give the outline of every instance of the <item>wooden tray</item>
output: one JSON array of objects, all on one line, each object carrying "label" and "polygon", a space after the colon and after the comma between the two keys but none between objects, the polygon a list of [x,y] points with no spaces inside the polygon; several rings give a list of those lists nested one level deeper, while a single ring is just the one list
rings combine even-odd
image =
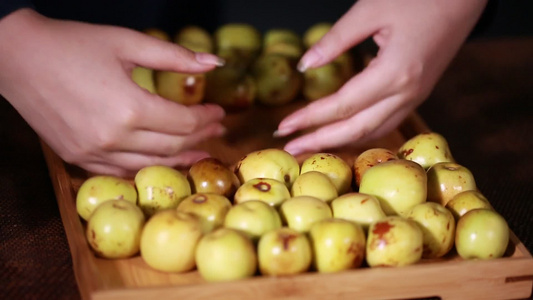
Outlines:
[{"label": "wooden tray", "polygon": [[[87,299],[235,299],[317,299],[334,298],[395,299],[439,297],[443,299],[513,299],[530,297],[533,285],[533,257],[512,232],[508,250],[503,258],[485,261],[465,261],[452,252],[444,258],[435,260],[423,260],[415,265],[398,268],[363,268],[332,274],[307,273],[289,277],[256,277],[244,280],[222,283],[206,283],[196,271],[183,274],[172,274],[155,271],[147,266],[139,256],[130,259],[108,260],[95,257],[85,239],[84,226],[77,214],[75,204],[76,191],[89,174],[62,161],[44,142],[42,147],[47,162],[72,255],[74,271],[82,298]],[[200,146],[228,165],[232,165],[245,154],[255,150],[282,146],[287,140],[273,138],[272,133],[283,116],[298,108],[302,103],[297,103],[281,108],[256,108],[228,115],[225,121],[228,131],[228,135]],[[406,140],[418,133],[429,130],[418,115],[414,114],[397,129],[384,138],[369,144],[332,151],[352,163],[357,154],[371,147],[382,147],[395,150]],[[301,156],[297,159],[302,160],[306,156]]]}]

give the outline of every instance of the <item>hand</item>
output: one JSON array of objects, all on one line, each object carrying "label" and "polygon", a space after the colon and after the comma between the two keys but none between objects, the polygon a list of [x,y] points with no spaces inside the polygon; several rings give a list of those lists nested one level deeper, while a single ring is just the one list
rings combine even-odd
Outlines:
[{"label": "hand", "polygon": [[170,165],[189,165],[201,158],[208,156],[206,152],[191,150],[197,143],[208,138],[221,135],[225,130],[219,121],[224,117],[224,111],[218,106],[210,105],[184,106],[149,93],[136,85],[131,78],[131,70],[137,65],[155,69],[196,73],[209,71],[222,62],[216,56],[203,53],[194,53],[178,46],[128,29],[109,26],[93,25],[77,22],[48,19],[29,9],[14,12],[0,21],[0,92],[49,146],[64,160],[96,173],[124,176],[131,175],[142,167],[157,164]]},{"label": "hand", "polygon": [[314,131],[290,141],[284,149],[295,155],[304,152],[314,152],[327,148],[333,148],[352,143],[361,143],[381,136],[397,127],[402,120],[426,99],[441,75],[449,64],[476,23],[486,5],[486,1],[442,0],[427,1],[415,0],[392,1],[388,0],[360,0],[343,16],[321,40],[307,51],[300,60],[299,66],[301,70],[318,67],[331,61],[340,54],[371,36],[379,48],[377,55],[363,71],[353,77],[337,92],[312,103],[285,118],[279,125],[276,136],[286,136],[300,130],[319,127]]}]

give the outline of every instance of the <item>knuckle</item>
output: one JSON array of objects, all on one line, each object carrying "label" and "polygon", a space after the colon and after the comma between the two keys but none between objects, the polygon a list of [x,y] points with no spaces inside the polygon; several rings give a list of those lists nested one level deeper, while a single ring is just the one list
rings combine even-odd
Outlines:
[{"label": "knuckle", "polygon": [[416,90],[420,84],[423,78],[424,68],[423,63],[419,61],[410,64],[406,67],[397,68],[396,73],[395,79],[393,85],[399,90]]},{"label": "knuckle", "polygon": [[167,156],[172,156],[178,154],[182,149],[182,143],[179,141],[174,141],[172,142],[167,144],[162,147],[162,153]]},{"label": "knuckle", "polygon": [[69,148],[59,153],[59,156],[66,162],[70,164],[80,164],[87,160],[89,156],[91,156],[92,152],[91,150],[86,147],[85,147],[78,145],[71,145]]},{"label": "knuckle", "polygon": [[142,116],[142,108],[137,105],[134,104],[136,103],[132,103],[126,107],[125,108],[120,110],[120,112],[117,117],[118,120],[117,120],[119,124],[127,127],[130,128],[138,124]]},{"label": "knuckle", "polygon": [[191,133],[195,131],[200,127],[200,123],[198,119],[199,118],[193,117],[195,116],[191,116],[182,119],[182,130],[186,133]]}]

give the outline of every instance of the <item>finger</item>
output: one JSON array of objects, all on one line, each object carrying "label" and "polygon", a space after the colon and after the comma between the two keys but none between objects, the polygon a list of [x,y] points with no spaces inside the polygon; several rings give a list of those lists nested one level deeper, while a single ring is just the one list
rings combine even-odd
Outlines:
[{"label": "finger", "polygon": [[394,79],[393,72],[386,69],[385,64],[376,61],[384,58],[377,57],[375,62],[360,73],[351,79],[340,89],[335,93],[309,104],[305,107],[284,118],[280,123],[276,134],[279,136],[286,136],[300,130],[315,126],[319,126],[347,118],[368,107],[373,103],[379,100],[390,96],[396,91],[390,88]]},{"label": "finger", "polygon": [[370,10],[375,10],[375,5],[366,5],[366,2],[361,2],[353,5],[332,27],[320,40],[307,50],[300,60],[298,67],[302,72],[309,68],[314,68],[319,67],[331,61],[354,45],[358,44],[376,32],[380,29],[381,23],[375,20],[375,15],[379,16],[379,12],[373,12]]},{"label": "finger", "polygon": [[173,43],[161,40],[145,34],[133,31],[130,31],[130,34],[124,35],[123,47],[122,51],[125,59],[142,66],[158,70],[162,70],[189,73],[201,73],[206,72],[216,67],[224,65],[224,60],[215,55],[208,53],[197,53]]},{"label": "finger", "polygon": [[198,150],[188,150],[179,153],[173,156],[166,157],[127,152],[110,152],[89,162],[81,163],[78,165],[89,171],[99,174],[115,174],[123,176],[127,175],[131,175],[135,173],[139,170],[145,167],[155,165],[163,165],[171,167],[181,168],[188,167],[199,160],[211,156],[206,151]]},{"label": "finger", "polygon": [[192,150],[190,151],[184,151],[172,157],[164,157],[152,156],[134,153],[116,152],[108,153],[107,157],[98,159],[94,161],[78,164],[84,169],[95,174],[107,174],[127,178],[133,178],[136,173],[141,169],[148,166],[158,165],[162,165],[179,168],[185,168],[202,159],[211,156],[206,151]]},{"label": "finger", "polygon": [[208,139],[221,136],[226,132],[225,127],[218,123],[212,123],[189,135],[171,135],[163,133],[143,130],[134,131],[128,138],[121,142],[121,144],[109,149],[113,151],[139,153],[147,155],[162,156],[173,156],[184,150],[191,149],[199,143]]},{"label": "finger", "polygon": [[142,104],[131,112],[131,116],[128,116],[130,125],[135,128],[174,135],[190,134],[204,127],[208,124],[220,122],[225,117],[225,112],[220,106],[212,104],[206,104],[187,106],[176,103],[162,98],[156,95],[146,95],[146,93],[142,93],[143,97],[148,97],[151,99],[143,99]]},{"label": "finger", "polygon": [[120,177],[125,178],[132,178],[135,174],[135,172],[124,169],[117,166],[106,163],[99,163],[93,162],[91,163],[85,163],[79,164],[80,167],[89,172],[93,174],[104,175],[111,175]]},{"label": "finger", "polygon": [[283,149],[295,155],[306,152],[315,152],[321,149],[334,148],[349,144],[356,145],[360,144],[378,137],[394,129],[407,115],[413,108],[409,105],[398,109],[404,99],[399,96],[394,96],[379,102],[379,103],[361,112],[348,119],[333,123],[289,142]]}]

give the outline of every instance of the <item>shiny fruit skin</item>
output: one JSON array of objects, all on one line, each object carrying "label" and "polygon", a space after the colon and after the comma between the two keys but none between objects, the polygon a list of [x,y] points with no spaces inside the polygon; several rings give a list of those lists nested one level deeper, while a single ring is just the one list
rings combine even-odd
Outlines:
[{"label": "shiny fruit skin", "polygon": [[438,162],[454,162],[447,140],[441,134],[434,132],[428,132],[416,135],[407,141],[399,148],[398,153],[399,158],[413,161],[418,163],[426,170]]},{"label": "shiny fruit skin", "polygon": [[317,171],[326,174],[336,186],[338,194],[341,195],[351,190],[351,185],[353,177],[352,170],[349,164],[340,157],[331,153],[315,153],[302,162],[300,174],[303,174],[310,171]]},{"label": "shiny fruit skin", "polygon": [[142,168],[135,176],[135,183],[138,193],[138,204],[147,216],[152,216],[155,212],[169,208],[176,208],[181,201],[186,197],[191,195],[191,188],[186,176],[179,171],[170,167],[154,165]]},{"label": "shiny fruit skin", "polygon": [[355,182],[357,186],[359,186],[363,175],[368,169],[376,165],[387,161],[399,159],[395,153],[388,149],[384,148],[372,148],[362,152],[354,161],[353,167],[354,169]]},{"label": "shiny fruit skin", "polygon": [[224,227],[236,229],[245,233],[256,243],[262,235],[269,231],[280,228],[282,225],[281,219],[277,210],[272,206],[260,200],[250,200],[234,205],[228,212],[224,220]]},{"label": "shiny fruit skin", "polygon": [[371,224],[386,217],[385,213],[381,207],[379,200],[374,196],[356,192],[344,194],[333,200],[330,204],[333,213],[333,217],[336,218],[348,220],[361,225],[366,232]]},{"label": "shiny fruit skin", "polygon": [[146,90],[152,94],[156,94],[157,92],[155,82],[154,74],[154,70],[148,68],[142,67],[135,67],[132,71],[131,76],[133,81],[136,83],[142,88]]},{"label": "shiny fruit skin", "polygon": [[456,229],[455,242],[456,249],[459,255],[464,259],[493,259],[502,257],[504,255],[508,245],[510,232],[507,222],[502,216],[492,209],[475,209],[469,211],[461,217],[457,223]]},{"label": "shiny fruit skin", "polygon": [[190,168],[188,174],[188,178],[191,184],[193,194],[194,193],[213,193],[222,195],[230,199],[232,198],[235,192],[240,185],[239,180],[233,172],[219,160],[215,158],[209,157],[195,162]]},{"label": "shiny fruit skin", "polygon": [[210,193],[195,193],[182,200],[177,207],[177,210],[195,215],[201,220],[202,226],[204,233],[212,231],[222,226],[225,216],[232,206],[232,204],[229,199],[221,195]]},{"label": "shiny fruit skin", "polygon": [[141,239],[141,256],[146,263],[154,269],[166,272],[176,272],[180,273],[192,270],[195,266],[195,253],[196,247],[203,233],[201,222],[198,217],[192,215],[184,212],[180,212],[175,209],[168,209],[158,212],[149,219],[145,225]]},{"label": "shiny fruit skin", "polygon": [[462,216],[469,211],[478,208],[493,209],[492,206],[486,197],[480,192],[476,190],[469,190],[458,193],[451,200],[447,202],[446,207],[448,209],[451,211],[457,221]]},{"label": "shiny fruit skin", "polygon": [[341,219],[330,218],[314,223],[311,227],[309,234],[310,239],[313,250],[313,264],[316,270],[321,273],[331,273],[360,267],[364,259],[366,244],[366,238],[364,230],[359,224],[349,221]]},{"label": "shiny fruit skin", "polygon": [[234,203],[237,204],[252,200],[260,200],[272,206],[277,207],[291,197],[289,190],[285,184],[278,180],[270,178],[254,178],[243,183],[237,190],[234,196]]},{"label": "shiny fruit skin", "polygon": [[291,187],[294,181],[300,175],[300,167],[296,158],[289,153],[281,149],[272,148],[260,150],[251,152],[240,159],[237,164],[234,171],[242,183],[255,178],[271,178],[283,182],[289,188]]},{"label": "shiny fruit skin", "polygon": [[312,261],[312,250],[310,242],[306,235],[290,228],[284,227],[265,233],[259,240],[257,248],[259,267],[261,274],[267,276],[281,276],[292,275],[306,272],[310,268]]},{"label": "shiny fruit skin", "polygon": [[333,217],[331,209],[327,203],[317,198],[310,196],[296,196],[298,197],[293,197],[283,202],[279,209],[282,220],[282,222],[290,228],[300,232],[308,232],[314,222]]},{"label": "shiny fruit skin", "polygon": [[413,264],[419,261],[422,257],[423,245],[423,234],[416,222],[399,216],[390,216],[372,224],[369,229],[366,247],[366,261],[370,267],[399,267]]},{"label": "shiny fruit skin", "polygon": [[475,179],[470,170],[464,166],[456,163],[448,162],[441,162],[435,164],[427,170],[427,200],[431,202],[435,202],[445,206],[453,197],[461,192],[469,190],[477,190]]},{"label": "shiny fruit skin", "polygon": [[414,206],[407,214],[407,218],[417,222],[420,226],[423,233],[423,243],[424,245],[422,257],[425,258],[440,258],[447,254],[454,246],[455,234],[455,219],[450,211],[438,203],[430,202],[426,202]]},{"label": "shiny fruit skin", "polygon": [[327,175],[321,172],[315,171],[310,171],[304,173],[297,177],[293,184],[291,188],[291,197],[302,196],[312,196],[317,198],[325,202],[330,203],[334,199],[338,197],[338,193],[336,187],[331,180]]},{"label": "shiny fruit skin", "polygon": [[202,103],[205,97],[206,89],[206,74],[190,74],[167,71],[155,71],[155,82],[157,94],[164,98],[178,103],[184,105],[192,105]]},{"label": "shiny fruit skin", "polygon": [[113,259],[126,258],[133,256],[139,251],[141,235],[145,222],[145,218],[139,207],[129,201],[120,199],[115,199],[103,202],[96,208],[87,223],[86,233],[86,237],[91,248],[95,251],[96,255],[105,258]]},{"label": "shiny fruit skin", "polygon": [[255,273],[257,269],[257,256],[255,248],[251,240],[243,233],[237,230],[228,228],[219,228],[203,237],[198,244],[195,255],[196,259],[197,268],[200,274],[206,281],[210,282],[229,281],[252,277]]},{"label": "shiny fruit skin", "polygon": [[426,202],[427,192],[427,176],[425,170],[418,164],[414,162],[406,160],[391,160],[374,166],[366,171],[362,178],[359,191],[361,193],[373,195],[378,198],[384,212],[388,215],[397,215],[404,216],[407,211],[417,204]]},{"label": "shiny fruit skin", "polygon": [[137,192],[134,185],[128,181],[119,177],[107,175],[98,175],[89,178],[82,183],[76,195],[76,208],[79,215],[83,220],[88,220],[90,216],[96,207],[103,202],[112,199],[125,199],[136,205],[137,201]]}]

